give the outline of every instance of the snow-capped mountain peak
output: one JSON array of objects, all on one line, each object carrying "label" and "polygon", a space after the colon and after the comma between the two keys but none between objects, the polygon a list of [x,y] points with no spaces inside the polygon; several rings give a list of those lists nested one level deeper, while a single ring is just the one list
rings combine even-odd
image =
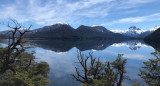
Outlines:
[{"label": "snow-capped mountain peak", "polygon": [[58,22],[50,25],[48,26],[59,25],[70,25],[67,23],[62,22]]},{"label": "snow-capped mountain peak", "polygon": [[110,30],[115,33],[119,33],[123,34],[126,33],[135,34],[135,33],[139,34],[143,32],[145,32],[145,30],[140,30],[142,29],[135,27],[137,26],[131,26],[129,29],[125,30],[121,30],[117,29],[115,30]]},{"label": "snow-capped mountain peak", "polygon": [[32,33],[37,32],[50,31],[57,28],[66,27],[71,27],[72,28],[69,24],[61,22],[59,22],[46,26],[44,26],[44,27],[33,30]]},{"label": "snow-capped mountain peak", "polygon": [[125,30],[113,29],[115,30],[111,30],[112,32],[117,33],[125,33],[127,31]]},{"label": "snow-capped mountain peak", "polygon": [[159,28],[160,28],[160,26],[155,26],[157,27],[152,28],[149,30],[140,30],[142,29],[135,27],[137,26],[131,26],[129,29],[125,30],[121,30],[115,29],[117,30],[111,30],[112,32],[117,33],[123,34],[123,35],[132,37],[136,37],[137,38],[138,37],[143,38],[148,35],[150,34]]},{"label": "snow-capped mountain peak", "polygon": [[97,27],[99,25],[93,25],[90,27]]},{"label": "snow-capped mountain peak", "polygon": [[137,26],[132,26],[128,29],[131,31],[140,30],[142,29],[135,27]]},{"label": "snow-capped mountain peak", "polygon": [[150,29],[149,31],[154,31],[158,29],[159,27],[160,29],[160,26],[155,26],[155,27]]}]

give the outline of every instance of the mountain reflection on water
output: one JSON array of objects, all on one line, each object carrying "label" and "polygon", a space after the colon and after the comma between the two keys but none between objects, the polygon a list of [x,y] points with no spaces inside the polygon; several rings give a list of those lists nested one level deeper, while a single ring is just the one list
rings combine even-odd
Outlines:
[{"label": "mountain reflection on water", "polygon": [[81,51],[90,50],[103,50],[110,46],[118,47],[122,46],[126,46],[132,50],[137,50],[137,49],[148,45],[142,40],[126,40],[128,41],[124,40],[77,40],[79,41],[73,40],[33,40],[33,44],[34,42],[36,46],[39,47],[50,50],[56,52],[66,52],[73,48],[74,47],[75,47]]},{"label": "mountain reflection on water", "polygon": [[[34,56],[39,59],[35,59],[36,62],[40,62],[44,61],[48,64],[50,69],[49,78],[51,82],[46,86],[81,86],[82,84],[74,79],[72,75],[76,73],[75,71],[75,67],[77,67],[77,63],[75,62],[78,62],[77,58],[77,50],[79,50],[83,52],[81,53],[88,54],[91,50],[93,53],[94,57],[99,58],[99,60],[103,62],[108,61],[112,62],[116,60],[118,53],[123,54],[125,55],[121,57],[124,59],[127,59],[126,68],[126,75],[128,79],[125,79],[122,83],[127,86],[131,86],[135,83],[140,83],[141,85],[145,85],[149,84],[153,85],[152,81],[146,84],[145,82],[146,80],[142,77],[144,76],[150,79],[154,78],[155,84],[159,78],[157,78],[151,77],[151,78],[145,75],[146,73],[142,72],[145,71],[144,67],[148,65],[146,64],[145,66],[144,62],[150,62],[149,58],[158,61],[155,59],[155,55],[153,55],[153,52],[158,52],[160,48],[159,44],[155,43],[151,43],[145,42],[142,40],[80,40],[82,41],[74,40],[31,40],[32,42],[35,46],[27,51],[35,51]],[[156,73],[158,72],[159,74],[160,70],[159,69],[158,70],[157,68]],[[140,69],[144,71],[142,71],[138,70]],[[142,75],[140,77],[139,73],[140,74]],[[149,70],[147,69],[147,71],[151,71]],[[159,67],[155,67],[158,68],[160,68]]]}]

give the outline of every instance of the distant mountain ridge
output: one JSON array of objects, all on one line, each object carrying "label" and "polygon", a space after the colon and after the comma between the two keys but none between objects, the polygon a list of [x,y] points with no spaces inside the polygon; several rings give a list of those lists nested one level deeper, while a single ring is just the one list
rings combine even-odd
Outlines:
[{"label": "distant mountain ridge", "polygon": [[135,27],[137,26],[131,26],[129,29],[124,31],[120,30],[110,30],[113,32],[122,34],[126,36],[137,38],[144,38],[152,33],[160,27],[160,26],[155,26],[157,27],[152,28],[149,30],[140,30],[142,29]]},{"label": "distant mountain ridge", "polygon": [[8,34],[10,30],[5,30],[7,31],[2,31],[1,30],[0,35],[4,35]]},{"label": "distant mountain ridge", "polygon": [[[80,26],[76,29],[73,28],[73,27],[66,23],[57,23],[50,25],[35,29],[25,35],[28,37],[33,38],[45,38],[54,39],[52,38],[59,39],[78,39],[76,38],[81,39],[86,39],[90,38],[95,39],[104,39],[109,38],[113,39],[122,38],[144,38],[152,33],[159,28],[160,28],[160,26],[157,26],[149,30],[140,30],[142,29],[135,27],[137,26],[132,26],[126,30],[125,31],[121,30],[109,30],[102,26],[88,26],[82,25]],[[0,35],[8,35],[9,33],[9,29],[8,31],[4,31],[0,32]]]},{"label": "distant mountain ridge", "polygon": [[28,34],[29,37],[34,38],[74,38],[75,36],[74,30],[76,30],[69,25],[70,24],[62,23],[55,23],[57,24],[53,24],[48,26],[44,26],[44,27],[33,30],[29,33]]},{"label": "distant mountain ridge", "polygon": [[89,38],[95,39],[99,39],[114,38],[114,39],[117,38],[129,38],[125,36],[118,33],[114,33],[102,26],[88,26],[82,25],[80,26],[76,29],[75,29],[68,24],[64,23],[58,23],[48,26],[44,26],[44,27],[33,30],[29,33],[26,35],[29,36],[31,38],[54,38],[58,39],[61,38],[76,39],[74,38],[78,39],[76,38],[81,39],[89,39],[87,38],[91,39]]},{"label": "distant mountain ridge", "polygon": [[[31,31],[34,32],[38,32],[36,31],[40,32],[45,31],[50,31],[54,29],[59,28],[63,25],[64,26],[72,28],[69,24],[65,23],[56,23],[48,26],[44,26],[44,27],[33,30]],[[63,27],[62,26],[62,28],[63,28]]]},{"label": "distant mountain ridge", "polygon": [[125,39],[125,36],[124,36],[120,34],[114,33],[105,28],[106,27],[100,26],[86,26],[82,25],[76,29],[75,32],[80,36],[78,37],[85,38],[123,38],[124,37]]}]

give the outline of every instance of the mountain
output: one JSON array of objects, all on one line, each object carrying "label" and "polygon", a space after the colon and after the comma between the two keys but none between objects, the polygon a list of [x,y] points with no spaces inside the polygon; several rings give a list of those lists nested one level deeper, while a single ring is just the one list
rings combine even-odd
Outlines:
[{"label": "mountain", "polygon": [[50,31],[54,30],[58,28],[62,30],[63,29],[72,29],[70,30],[74,29],[68,24],[66,23],[57,23],[47,26],[45,26],[41,28],[36,29],[32,31],[34,33],[39,32]]},{"label": "mountain", "polygon": [[[13,29],[9,30],[3,31],[0,31],[0,36],[4,38],[8,38],[8,37],[13,35],[12,31]],[[18,30],[15,34],[15,36],[19,36],[21,31],[22,32],[24,32],[24,30],[22,29],[18,29]],[[27,31],[27,33],[28,33],[28,32]],[[20,32],[19,32],[19,31],[20,31]]]},{"label": "mountain", "polygon": [[74,31],[76,30],[69,25],[70,24],[62,23],[57,23],[55,24],[54,24],[40,28],[34,30],[27,34],[29,37],[34,38],[74,38],[76,35]]},{"label": "mountain", "polygon": [[112,32],[123,34],[123,35],[136,38],[144,38],[149,35],[160,27],[160,26],[155,26],[157,27],[152,28],[149,30],[140,30],[142,29],[135,27],[137,26],[131,26],[128,30],[124,31],[120,30],[112,30]]},{"label": "mountain", "polygon": [[147,44],[151,46],[158,51],[160,51],[160,27],[151,34],[144,38],[144,40]]},{"label": "mountain", "polygon": [[0,36],[1,38],[5,38],[9,36],[10,34],[11,36],[10,30],[5,30],[7,31],[2,31],[0,32]]},{"label": "mountain", "polygon": [[156,41],[154,42],[159,41],[160,41],[160,27],[151,34],[144,38],[146,39],[143,40],[150,41]]},{"label": "mountain", "polygon": [[65,38],[72,39],[100,39],[113,38],[111,39],[116,38],[129,38],[118,33],[114,33],[106,29],[105,27],[101,26],[86,26],[82,25],[76,29],[72,28],[69,24],[63,23],[57,23],[52,25],[36,29],[32,31],[25,36],[27,36],[31,38],[48,38],[63,39],[67,39]]},{"label": "mountain", "polygon": [[90,26],[92,27],[88,26],[81,25],[81,26],[76,29],[75,32],[77,33],[80,38],[126,38],[126,36],[124,36],[118,33],[114,33],[106,29],[105,27],[101,26]]},{"label": "mountain", "polygon": [[2,31],[1,30],[0,35],[4,35],[9,34],[9,30],[5,30],[7,31]]},{"label": "mountain", "polygon": [[[28,32],[27,31],[26,36],[33,38],[31,37],[36,38],[53,38],[53,37],[57,38],[74,37],[73,35],[76,35],[72,33],[74,33],[74,29],[68,24],[64,23],[56,23],[54,24],[40,28],[30,31],[32,32]],[[7,36],[12,33],[10,31],[12,30],[5,30],[7,31],[2,31],[1,30],[0,35],[4,35]],[[18,32],[15,34],[17,35],[20,33]]]},{"label": "mountain", "polygon": [[124,34],[123,32],[124,35],[132,37],[139,37],[139,34],[142,32],[141,29],[140,29],[135,26],[131,26]]},{"label": "mountain", "polygon": [[[12,31],[11,33],[12,30],[8,30],[4,31],[1,31],[0,33],[0,37],[3,38],[7,38],[12,35]],[[18,31],[15,35],[15,36],[19,36],[20,34]]]}]

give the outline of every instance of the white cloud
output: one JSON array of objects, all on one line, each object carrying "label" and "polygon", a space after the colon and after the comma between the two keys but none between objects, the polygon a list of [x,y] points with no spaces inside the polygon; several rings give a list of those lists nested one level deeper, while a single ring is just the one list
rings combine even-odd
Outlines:
[{"label": "white cloud", "polygon": [[[81,0],[81,1],[73,3],[68,4],[67,7],[71,8],[72,10],[76,10],[85,8],[89,8],[93,6],[94,5],[102,3],[105,3],[105,5],[113,1],[114,0]],[[107,7],[107,6],[106,5],[106,7]]]},{"label": "white cloud", "polygon": [[122,18],[124,19],[115,20],[111,22],[104,24],[101,25],[111,25],[123,23],[135,23],[144,22],[155,21],[159,21],[160,19],[160,13],[156,13],[154,14],[148,15],[146,16],[136,17]]},{"label": "white cloud", "polygon": [[136,47],[134,48],[138,47],[136,48],[141,47],[150,47],[145,44],[140,42],[138,42],[134,45],[130,44],[123,42],[125,43],[116,43],[110,46],[116,47],[120,47],[124,46],[129,48],[132,47]]},{"label": "white cloud", "polygon": [[126,54],[122,57],[126,58],[131,59],[143,60],[147,60],[148,58],[145,56],[141,54]]},{"label": "white cloud", "polygon": [[125,9],[134,8],[138,6],[141,6],[141,4],[145,4],[157,1],[159,0],[121,0],[118,4],[120,5],[116,7],[118,8],[116,9]]},{"label": "white cloud", "polygon": [[[72,22],[77,20],[81,17],[101,17],[107,16],[108,12],[108,6],[105,5],[109,3],[113,0],[83,0],[76,2],[70,2],[59,0],[54,1],[50,0],[49,0],[45,2],[42,0],[28,0],[28,2],[25,1],[25,4],[24,2],[20,2],[18,1],[14,3],[11,5],[5,5],[0,7],[0,20],[5,19],[10,18],[8,17],[14,18],[21,22],[23,22],[30,21],[35,22],[38,24],[50,24],[54,22],[63,22],[72,23]],[[103,5],[97,5],[97,4],[101,4]]]},{"label": "white cloud", "polygon": [[118,33],[125,33],[126,31],[126,30],[114,29],[110,31],[113,31],[111,32]]},{"label": "white cloud", "polygon": [[106,17],[108,14],[110,10],[113,5],[109,5],[106,9],[106,6],[97,7],[93,8],[90,10],[83,10],[83,12],[79,11],[80,12],[76,12],[76,16],[77,15],[88,17],[92,17],[91,18],[99,16],[97,17]]},{"label": "white cloud", "polygon": [[[50,73],[53,73],[54,71],[54,75],[58,77],[56,78],[61,77],[63,77],[67,74],[72,74],[75,72],[73,71],[75,67],[75,61],[77,61],[76,54],[73,54],[76,52],[72,52],[58,53],[48,50],[45,50],[41,48],[36,47],[35,50],[36,51],[35,55],[37,59],[36,61],[44,61],[48,63],[50,67]],[[69,58],[63,58],[65,57],[71,57]]]},{"label": "white cloud", "polygon": [[[37,23],[35,24],[40,24],[44,25],[53,23],[58,22],[64,22],[71,23],[75,23],[75,21],[79,21],[83,18],[85,17],[90,18],[102,18],[107,16],[110,15],[110,11],[115,9],[119,7],[124,8],[129,7],[135,7],[140,4],[143,4],[155,1],[157,0],[147,0],[143,1],[137,0],[124,0],[120,1],[110,0],[80,0],[76,1],[58,0],[46,0],[48,1],[40,0],[15,0],[15,2],[11,2],[8,4],[0,4],[0,20],[8,19],[9,17],[17,19],[18,21],[23,23],[29,21]],[[139,18],[135,19],[131,18],[128,18],[124,19],[118,21],[120,22],[124,22],[132,20],[132,22],[139,22],[144,21],[143,18]],[[136,11],[129,11],[127,10],[123,13],[134,12]],[[117,21],[111,23],[115,24]]]},{"label": "white cloud", "polygon": [[[135,54],[137,53],[127,53],[127,52],[121,57],[124,58],[131,59],[142,60],[146,60],[150,57],[140,54],[140,53]],[[121,52],[117,52],[108,50],[104,50],[101,52],[106,53],[112,54],[116,56],[118,56],[116,55],[120,53]],[[123,54],[122,52],[121,54]]]}]

